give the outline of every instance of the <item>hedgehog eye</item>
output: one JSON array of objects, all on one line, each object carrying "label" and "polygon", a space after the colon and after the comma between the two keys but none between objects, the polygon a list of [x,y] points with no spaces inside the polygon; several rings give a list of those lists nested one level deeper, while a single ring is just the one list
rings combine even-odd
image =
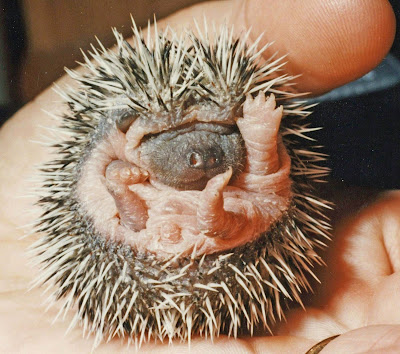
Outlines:
[{"label": "hedgehog eye", "polygon": [[121,117],[117,119],[116,123],[117,129],[121,131],[122,133],[126,133],[129,128],[133,122],[137,119],[138,116],[135,114],[131,112],[125,112]]},{"label": "hedgehog eye", "polygon": [[172,187],[185,190],[202,190],[211,178],[226,171],[230,167],[232,167],[234,177],[238,175],[242,170],[244,165],[246,156],[244,143],[239,132],[234,130],[224,134],[209,127],[205,130],[201,130],[166,132],[150,138],[145,141],[141,144],[140,150],[142,162],[149,171],[151,176]]}]

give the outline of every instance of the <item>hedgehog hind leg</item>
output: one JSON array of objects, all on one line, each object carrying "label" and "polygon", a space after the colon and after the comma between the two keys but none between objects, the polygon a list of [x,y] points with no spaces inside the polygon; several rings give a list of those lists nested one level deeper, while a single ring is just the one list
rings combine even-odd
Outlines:
[{"label": "hedgehog hind leg", "polygon": [[264,93],[260,91],[258,95],[254,100],[249,94],[244,104],[243,111],[243,118],[237,119],[237,124],[244,140],[247,151],[248,161],[247,172],[257,175],[268,175],[274,173],[279,169],[278,143],[278,135],[280,124],[282,117],[282,107],[276,108],[275,96],[272,93],[267,99]]}]

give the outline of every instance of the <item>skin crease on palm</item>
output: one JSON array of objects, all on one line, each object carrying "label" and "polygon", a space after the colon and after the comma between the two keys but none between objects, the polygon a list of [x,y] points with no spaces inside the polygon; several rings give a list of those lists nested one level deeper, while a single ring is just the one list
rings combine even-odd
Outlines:
[{"label": "skin crease on palm", "polygon": [[[230,339],[222,336],[213,342],[197,337],[191,342],[191,353],[211,352],[216,353],[303,353],[320,340],[336,334],[342,334],[324,349],[323,353],[383,353],[400,353],[400,232],[400,192],[382,194],[378,200],[354,215],[351,206],[341,206],[348,221],[336,223],[333,242],[330,246],[327,269],[321,274],[322,285],[315,287],[315,294],[306,294],[307,310],[297,309],[288,312],[287,319],[274,329],[276,336],[260,336],[252,338]],[[296,80],[299,91],[320,94],[363,75],[377,65],[389,50],[394,37],[395,21],[393,12],[387,0],[307,0],[253,1],[233,1],[208,2],[183,10],[160,22],[160,27],[168,23],[177,30],[190,26],[194,17],[201,21],[204,16],[211,22],[219,23],[224,20],[235,25],[236,31],[252,26],[253,39],[264,31],[264,41],[276,41],[271,50],[288,55],[287,71],[291,74],[304,74]],[[78,326],[65,336],[70,315],[63,321],[52,322],[60,304],[55,304],[48,312],[44,312],[42,289],[26,290],[37,273],[37,269],[28,264],[26,249],[37,236],[20,239],[24,232],[21,226],[31,223],[39,211],[31,207],[32,199],[21,198],[30,186],[29,177],[34,174],[36,165],[51,159],[48,150],[33,142],[42,140],[43,126],[55,125],[44,111],[59,112],[63,109],[58,95],[49,88],[16,114],[0,131],[0,352],[83,353],[91,351],[93,340],[82,338],[82,330]],[[142,345],[142,352],[189,352],[187,343],[151,344]],[[134,352],[135,348],[129,348],[117,339],[98,347],[95,352]],[[63,77],[58,84],[65,85],[70,79]]]}]

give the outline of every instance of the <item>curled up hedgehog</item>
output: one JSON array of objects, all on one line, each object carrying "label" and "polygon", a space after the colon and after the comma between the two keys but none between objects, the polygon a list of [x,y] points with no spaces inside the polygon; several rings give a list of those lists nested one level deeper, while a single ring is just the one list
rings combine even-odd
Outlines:
[{"label": "curled up hedgehog", "polygon": [[55,285],[53,297],[63,302],[60,314],[76,308],[76,314],[71,324],[81,323],[86,334],[95,334],[95,344],[119,336],[140,342],[151,339],[189,341],[194,334],[213,338],[221,333],[236,336],[242,333],[252,333],[259,325],[270,331],[270,325],[279,320],[290,301],[301,302],[299,294],[310,289],[308,275],[313,276],[312,266],[323,262],[314,250],[324,246],[324,239],[329,237],[329,222],[322,211],[329,205],[314,195],[313,182],[321,181],[328,171],[320,164],[325,155],[304,148],[304,139],[309,139],[308,106],[296,99],[291,77],[282,73],[282,58],[263,59],[261,54],[266,48],[257,48],[258,40],[248,45],[249,31],[236,39],[233,29],[223,26],[211,35],[197,28],[198,34],[188,31],[179,37],[169,28],[161,33],[156,30],[145,39],[134,23],[134,43],[131,47],[116,30],[117,51],[93,48],[90,59],[84,55],[85,74],[67,70],[78,86],[61,92],[69,108],[68,113],[59,118],[63,138],[54,143],[57,157],[40,169],[44,179],[39,202],[43,213],[35,228],[43,235],[33,248],[42,269],[38,282]]}]

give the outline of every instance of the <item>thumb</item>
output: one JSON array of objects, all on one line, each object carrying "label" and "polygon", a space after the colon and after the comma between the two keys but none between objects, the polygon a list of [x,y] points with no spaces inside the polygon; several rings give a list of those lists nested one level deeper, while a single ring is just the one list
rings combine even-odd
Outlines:
[{"label": "thumb", "polygon": [[266,31],[266,41],[276,40],[279,52],[289,54],[287,70],[294,74],[304,74],[301,78],[297,79],[299,87],[304,91],[310,91],[316,94],[346,83],[363,75],[379,64],[389,50],[393,41],[395,32],[395,19],[393,11],[388,1],[384,0],[340,0],[334,1],[305,0],[301,1],[247,1],[246,20],[249,24],[254,23],[255,32]]}]

